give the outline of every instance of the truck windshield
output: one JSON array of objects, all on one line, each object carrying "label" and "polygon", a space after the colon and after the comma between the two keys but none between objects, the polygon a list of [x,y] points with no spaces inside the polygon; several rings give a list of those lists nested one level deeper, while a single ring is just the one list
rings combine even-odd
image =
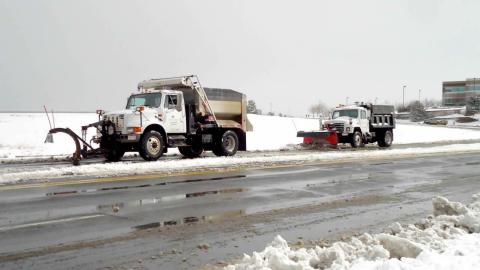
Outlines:
[{"label": "truck windshield", "polygon": [[342,110],[334,111],[332,117],[334,119],[340,117],[344,116],[342,117],[358,118],[358,110],[353,109],[351,110]]},{"label": "truck windshield", "polygon": [[129,97],[126,108],[128,109],[132,109],[138,106],[143,106],[155,108],[160,107],[161,99],[161,93],[146,93],[148,94],[143,94],[133,95]]}]

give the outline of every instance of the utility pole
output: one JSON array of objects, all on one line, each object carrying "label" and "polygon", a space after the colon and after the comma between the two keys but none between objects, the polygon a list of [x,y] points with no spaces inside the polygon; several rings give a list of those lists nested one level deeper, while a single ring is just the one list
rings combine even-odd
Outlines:
[{"label": "utility pole", "polygon": [[403,108],[405,108],[405,91],[406,85],[403,85]]}]

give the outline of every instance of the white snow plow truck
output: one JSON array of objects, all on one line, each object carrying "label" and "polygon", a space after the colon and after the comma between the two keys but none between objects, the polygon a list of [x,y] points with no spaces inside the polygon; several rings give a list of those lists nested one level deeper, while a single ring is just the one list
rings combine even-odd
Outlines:
[{"label": "white snow plow truck", "polygon": [[321,131],[312,131],[308,132],[302,131],[298,132],[297,137],[304,137],[304,143],[314,143],[336,145],[339,143],[350,143],[353,148],[363,147],[365,144],[377,142],[379,147],[390,147],[393,142],[393,130],[396,126],[394,115],[394,106],[387,105],[362,104],[347,106],[342,106],[335,109],[332,114],[331,119],[323,122]]},{"label": "white snow plow truck", "polygon": [[[218,156],[233,156],[238,151],[246,151],[246,137],[247,125],[246,96],[233,90],[213,88],[203,88],[196,75],[179,77],[147,80],[138,83],[138,92],[131,95],[124,110],[105,113],[99,109],[99,121],[82,127],[82,138],[69,129],[52,129],[49,133],[64,132],[70,135],[74,139],[77,149],[73,158],[74,164],[78,164],[81,157],[86,158],[90,155],[95,155],[103,154],[108,161],[117,161],[121,159],[125,152],[137,152],[144,160],[151,161],[159,159],[169,148],[178,147],[180,153],[184,156],[190,158],[198,157],[205,151],[211,151]],[[93,137],[92,141],[99,144],[99,148],[95,149],[86,141],[86,130],[91,127],[97,129],[97,135]],[[80,150],[80,142],[84,144]]]}]

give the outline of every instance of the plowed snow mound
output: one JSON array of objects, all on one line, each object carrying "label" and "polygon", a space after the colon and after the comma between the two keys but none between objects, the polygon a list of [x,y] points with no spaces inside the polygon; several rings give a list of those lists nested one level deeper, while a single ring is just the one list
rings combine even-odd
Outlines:
[{"label": "plowed snow mound", "polygon": [[374,235],[366,234],[348,241],[336,242],[332,246],[324,248],[318,247],[308,249],[304,248],[293,250],[281,236],[277,236],[263,251],[244,256],[243,260],[238,264],[226,267],[227,270],[238,270],[269,269],[278,270],[333,269],[337,270],[346,269],[380,269],[385,270],[400,269],[480,269],[480,194],[473,196],[473,203],[466,205],[456,202],[451,202],[447,199],[442,197],[433,198],[433,214],[415,225],[402,225],[398,223],[393,224],[383,233]]}]

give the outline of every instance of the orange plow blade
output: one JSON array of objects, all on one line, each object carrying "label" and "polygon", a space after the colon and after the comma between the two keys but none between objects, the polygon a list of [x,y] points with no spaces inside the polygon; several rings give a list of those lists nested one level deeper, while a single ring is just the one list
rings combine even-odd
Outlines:
[{"label": "orange plow blade", "polygon": [[306,144],[311,144],[326,145],[335,146],[339,143],[338,142],[336,131],[330,131],[326,130],[328,131],[315,131],[307,132],[301,131],[297,132],[297,137],[302,137],[303,139],[303,143]]}]

